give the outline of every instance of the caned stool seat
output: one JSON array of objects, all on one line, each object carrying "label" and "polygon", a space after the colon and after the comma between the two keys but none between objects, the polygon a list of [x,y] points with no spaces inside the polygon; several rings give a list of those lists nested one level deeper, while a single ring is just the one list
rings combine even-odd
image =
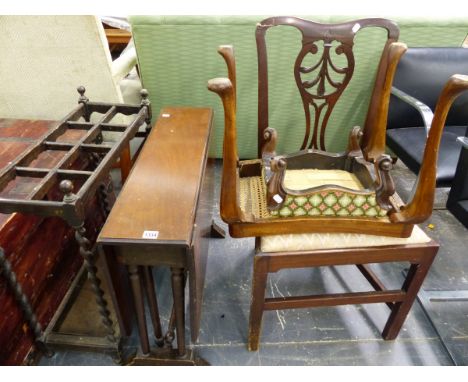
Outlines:
[{"label": "caned stool seat", "polygon": [[[228,224],[230,235],[235,238],[256,237],[248,348],[255,351],[258,347],[263,310],[372,303],[384,303],[392,310],[382,334],[385,339],[394,339],[400,330],[438,250],[438,245],[415,225],[425,222],[432,212],[438,150],[445,119],[453,101],[468,85],[468,76],[454,75],[447,83],[440,96],[428,138],[422,166],[411,197],[404,203],[397,194],[391,172],[393,167],[391,158],[385,152],[388,105],[394,74],[400,58],[408,47],[399,41],[399,28],[393,21],[376,18],[361,19],[339,24],[323,24],[288,16],[267,18],[257,24],[255,36],[258,56],[258,157],[251,160],[240,160],[237,150],[237,102],[236,65],[232,45],[221,45],[218,50],[226,63],[228,76],[208,81],[208,89],[219,95],[223,103],[224,115],[223,165],[220,198],[220,216]],[[279,144],[278,118],[269,118],[277,94],[269,83],[268,58],[266,32],[276,26],[291,27],[300,32],[302,47],[294,61],[293,76],[304,108],[305,126],[285,126],[282,135],[299,128],[305,133],[299,151],[285,152]],[[366,118],[362,128],[350,124],[353,113],[343,118],[343,132],[349,133],[348,146],[338,153],[326,150],[327,126],[336,123],[333,119],[335,105],[351,93],[344,91],[351,82],[355,68],[360,66],[353,53],[356,34],[367,27],[385,30],[387,38],[382,48]],[[373,291],[295,297],[265,298],[265,288],[268,274],[287,268],[304,268],[347,264],[355,264],[372,287]],[[411,266],[401,289],[388,290],[372,271],[370,263],[408,262]],[[279,92],[285,103],[289,101],[289,93]]]},{"label": "caned stool seat", "polygon": [[364,187],[355,174],[344,170],[332,169],[333,170],[315,169],[301,169],[297,170],[286,170],[285,173],[284,183],[285,187],[295,190],[303,190],[328,184],[344,187],[351,189],[360,190],[364,189]]},{"label": "caned stool seat", "polygon": [[[251,216],[255,219],[272,219],[292,217],[300,217],[317,218],[327,216],[344,217],[357,216],[383,222],[389,222],[386,212],[377,205],[375,196],[371,193],[365,194],[363,186],[357,177],[352,173],[343,170],[302,169],[298,170],[285,170],[284,186],[293,191],[304,191],[325,184],[332,184],[343,188],[343,190],[324,191],[319,189],[302,196],[288,196],[284,207],[275,211],[269,210],[267,206],[267,187],[263,171],[259,175],[240,177],[239,182],[239,208],[247,216]],[[259,159],[239,162],[244,166],[260,163]],[[400,199],[396,193],[392,197],[396,204],[400,204]],[[354,194],[355,191],[363,192],[362,194]]]}]

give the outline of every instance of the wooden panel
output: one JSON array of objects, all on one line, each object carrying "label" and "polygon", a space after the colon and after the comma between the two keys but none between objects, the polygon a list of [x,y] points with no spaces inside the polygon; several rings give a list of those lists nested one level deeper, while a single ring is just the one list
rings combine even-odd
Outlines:
[{"label": "wooden panel", "polygon": [[389,291],[367,292],[341,293],[337,294],[329,294],[306,296],[293,296],[273,298],[266,298],[264,305],[264,310],[295,309],[299,308],[332,306],[352,304],[360,304],[390,302],[400,302],[404,300],[405,296],[405,292],[400,290],[387,290]]},{"label": "wooden panel", "polygon": [[[54,121],[40,120],[29,120],[7,119],[0,119],[0,138],[13,138],[14,140],[33,141],[43,136],[51,127],[56,125],[58,123]],[[3,157],[0,161],[0,166],[4,167],[3,166]]]},{"label": "wooden panel", "polygon": [[211,126],[212,110],[205,108],[179,108],[163,109],[145,144],[99,237],[99,241],[105,244],[117,239],[138,242],[149,242],[141,237],[144,231],[159,231],[157,239],[151,239],[151,243],[165,242],[169,241],[189,245],[191,241],[196,202],[198,198],[205,157],[208,149],[208,138]]},{"label": "wooden panel", "polygon": [[[35,141],[41,137],[53,126],[58,122],[52,121],[28,120],[4,119],[0,119],[0,169],[4,168],[8,163],[14,159],[32,145]],[[11,215],[4,214],[0,214],[0,227],[9,219]]]},{"label": "wooden panel", "polygon": [[[63,298],[80,267],[82,262],[77,243],[74,238],[74,231],[60,218],[44,218],[16,213],[16,214],[0,214],[0,243],[9,261],[43,328],[47,326]],[[23,364],[33,345],[33,338],[26,325],[22,313],[11,292],[2,278],[0,278],[0,364],[13,365]],[[0,169],[4,167],[13,159],[46,133],[57,122],[47,121],[0,119]],[[30,182],[31,178],[21,177],[7,186],[3,193],[19,197],[31,186]],[[94,213],[86,223],[87,231],[95,235],[104,219],[94,199],[90,210]],[[46,152],[33,163],[38,167],[47,167],[57,160],[60,152]]]}]

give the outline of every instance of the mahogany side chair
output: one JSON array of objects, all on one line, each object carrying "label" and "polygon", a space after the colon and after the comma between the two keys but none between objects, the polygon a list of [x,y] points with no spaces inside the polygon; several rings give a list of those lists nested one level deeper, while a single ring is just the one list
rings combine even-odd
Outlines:
[{"label": "mahogany side chair", "polygon": [[[240,161],[237,154],[236,139],[236,74],[233,47],[225,44],[218,51],[227,63],[228,78],[218,78],[208,81],[208,88],[220,96],[224,105],[225,123],[220,212],[222,219],[228,224],[231,237],[256,237],[249,330],[249,350],[258,350],[263,311],[270,310],[371,303],[385,303],[391,311],[382,333],[385,339],[396,338],[438,250],[438,244],[429,238],[416,224],[425,221],[431,214],[434,194],[437,153],[446,114],[453,100],[468,84],[468,77],[453,76],[442,91],[435,115],[414,194],[406,204],[397,196],[390,173],[392,161],[385,153],[385,139],[388,104],[394,74],[399,59],[406,49],[406,45],[398,42],[399,30],[393,21],[382,19],[362,19],[339,24],[321,24],[293,17],[272,17],[257,24],[256,35],[258,58],[258,159]],[[298,153],[276,155],[277,131],[269,125],[268,77],[265,33],[268,29],[279,25],[287,25],[298,29],[302,36],[302,47],[295,61],[293,72],[303,104],[306,122],[304,140]],[[382,52],[364,127],[347,127],[350,132],[348,146],[344,153],[325,152],[325,130],[334,107],[351,79],[355,64],[353,48],[355,34],[365,27],[380,27],[388,33]],[[370,291],[293,297],[264,298],[268,274],[285,269],[354,264],[374,289]],[[409,271],[400,289],[387,289],[371,268],[370,263],[410,262]],[[315,59],[315,63],[304,66],[305,57]]]}]

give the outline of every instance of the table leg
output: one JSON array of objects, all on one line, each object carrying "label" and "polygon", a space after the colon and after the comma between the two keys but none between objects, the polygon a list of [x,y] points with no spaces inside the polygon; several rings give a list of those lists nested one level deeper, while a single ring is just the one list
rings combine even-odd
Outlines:
[{"label": "table leg", "polygon": [[153,326],[154,334],[156,340],[156,344],[161,347],[164,343],[161,325],[158,305],[155,286],[151,267],[147,266],[143,266],[143,271],[144,285],[147,298],[149,304],[150,312],[151,317]]},{"label": "table leg", "polygon": [[177,346],[179,356],[184,356],[186,352],[185,343],[185,318],[184,285],[184,268],[171,268],[171,276],[173,296],[174,303],[176,324]]},{"label": "table leg", "polygon": [[144,301],[142,292],[139,267],[136,265],[129,265],[128,268],[130,278],[130,282],[132,290],[137,320],[138,329],[142,351],[143,355],[149,355],[150,351],[150,347],[149,343],[144,307]]}]

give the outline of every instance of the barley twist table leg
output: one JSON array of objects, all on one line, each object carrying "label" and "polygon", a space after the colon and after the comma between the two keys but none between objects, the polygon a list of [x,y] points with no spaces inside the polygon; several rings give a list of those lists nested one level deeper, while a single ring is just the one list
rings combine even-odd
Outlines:
[{"label": "barley twist table leg", "polygon": [[33,335],[36,348],[49,358],[54,353],[45,345],[42,328],[33,310],[28,298],[24,293],[15,273],[12,269],[11,264],[6,257],[2,248],[0,246],[0,274],[3,275],[9,287],[13,293],[16,301],[17,301],[24,315],[24,317]]}]

